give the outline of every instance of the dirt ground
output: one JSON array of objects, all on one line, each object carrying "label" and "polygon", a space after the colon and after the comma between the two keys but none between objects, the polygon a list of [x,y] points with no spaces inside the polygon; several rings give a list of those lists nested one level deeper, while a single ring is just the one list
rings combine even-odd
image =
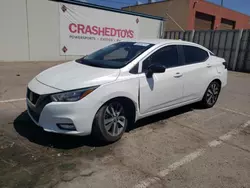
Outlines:
[{"label": "dirt ground", "polygon": [[95,141],[90,137],[73,137],[47,133],[32,123],[27,114],[24,98],[28,81],[42,70],[59,63],[38,62],[11,63],[0,63],[0,187],[49,187],[62,188],[66,187],[83,188],[127,188],[161,188],[165,187],[172,188],[176,187],[181,188],[201,188],[246,188],[250,187],[250,74],[229,72],[228,85],[222,92],[217,105],[213,108],[204,110],[191,105],[144,119],[136,123],[133,129],[126,133],[120,141],[110,145],[104,145]]}]

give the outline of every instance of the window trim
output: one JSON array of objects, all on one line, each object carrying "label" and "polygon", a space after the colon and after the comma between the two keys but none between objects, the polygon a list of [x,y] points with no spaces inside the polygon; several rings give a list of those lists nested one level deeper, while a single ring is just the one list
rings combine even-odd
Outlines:
[{"label": "window trim", "polygon": [[216,56],[213,52],[209,51],[209,55],[212,56]]},{"label": "window trim", "polygon": [[[179,47],[183,57],[183,63],[184,67],[186,65],[191,65],[195,64],[202,63],[206,62],[210,57],[210,55],[208,51],[198,46],[185,44],[181,44],[180,47]],[[186,63],[186,59],[184,51],[184,46],[187,46],[197,48],[206,52],[207,54],[207,58],[203,61],[199,61],[190,63]]]},{"label": "window trim", "polygon": [[139,72],[139,62],[135,64],[129,71],[130,74],[138,74]]},{"label": "window trim", "polygon": [[160,46],[156,49],[154,50],[149,54],[145,57],[139,62],[140,64],[138,72],[140,75],[140,73],[144,73],[146,72],[142,70],[143,66],[143,62],[148,59],[148,58],[156,53],[163,48],[170,46],[176,46],[176,48],[178,56],[178,60],[179,66],[169,67],[171,68],[165,68],[166,70],[182,66],[184,65],[183,62],[181,55],[180,49],[179,48],[180,44],[176,44],[172,43],[174,44],[165,44],[161,46]]}]

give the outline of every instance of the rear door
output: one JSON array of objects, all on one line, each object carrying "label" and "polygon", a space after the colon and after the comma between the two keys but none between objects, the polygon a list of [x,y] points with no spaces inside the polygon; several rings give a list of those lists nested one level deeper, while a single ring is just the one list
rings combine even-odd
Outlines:
[{"label": "rear door", "polygon": [[183,46],[180,46],[184,59],[184,65],[182,70],[183,72],[183,81],[184,85],[183,90],[183,102],[191,101],[194,100],[198,99],[202,97],[207,86],[209,81],[213,75],[211,71],[212,67],[209,62],[209,54],[207,51],[195,46],[185,45],[181,45]]}]

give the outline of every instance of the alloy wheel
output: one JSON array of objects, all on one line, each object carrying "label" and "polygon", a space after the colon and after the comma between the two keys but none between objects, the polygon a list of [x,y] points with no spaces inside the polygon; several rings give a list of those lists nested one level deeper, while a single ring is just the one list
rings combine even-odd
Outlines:
[{"label": "alloy wheel", "polygon": [[218,98],[220,90],[220,87],[218,83],[214,82],[209,86],[209,87],[206,94],[206,98],[207,104],[211,105],[211,106],[215,104]]},{"label": "alloy wheel", "polygon": [[109,135],[114,136],[112,137],[118,136],[122,133],[126,124],[127,119],[126,119],[124,110],[123,106],[119,103],[117,102],[113,102],[115,103],[112,103],[108,106],[107,107],[104,114],[104,125],[105,129]]}]

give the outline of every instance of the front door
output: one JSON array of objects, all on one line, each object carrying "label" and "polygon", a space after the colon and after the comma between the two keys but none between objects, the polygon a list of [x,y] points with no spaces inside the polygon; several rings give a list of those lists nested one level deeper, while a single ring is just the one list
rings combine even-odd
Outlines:
[{"label": "front door", "polygon": [[[180,102],[182,98],[183,87],[182,72],[180,64],[177,46],[173,45],[163,47],[155,52],[151,55],[143,62],[142,67],[142,73],[140,76],[140,113],[144,114],[163,109],[164,108],[169,107],[176,104]],[[154,73],[151,78],[146,76],[148,68],[150,64],[159,64],[164,65],[166,69],[164,73]]]}]

